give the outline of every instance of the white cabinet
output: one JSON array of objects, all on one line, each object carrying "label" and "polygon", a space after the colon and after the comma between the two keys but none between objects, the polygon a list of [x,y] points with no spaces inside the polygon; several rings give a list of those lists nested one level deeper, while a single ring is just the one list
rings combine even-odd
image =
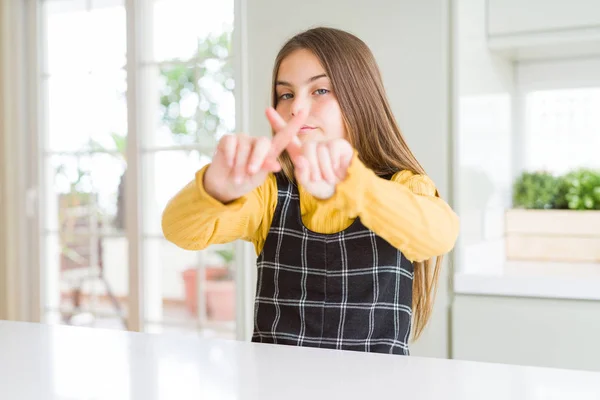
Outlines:
[{"label": "white cabinet", "polygon": [[510,35],[515,35],[527,33],[545,33],[579,30],[595,27],[600,27],[600,0],[488,0],[488,32],[489,36]]},{"label": "white cabinet", "polygon": [[600,371],[600,347],[597,342],[600,335],[600,302],[562,299],[551,299],[490,296],[476,296],[459,294],[454,297],[452,316],[452,339],[453,359],[560,368]]},{"label": "white cabinet", "polygon": [[503,54],[515,60],[530,59],[559,58],[588,55],[600,55],[600,0],[487,0],[487,25],[488,45],[490,49]]}]

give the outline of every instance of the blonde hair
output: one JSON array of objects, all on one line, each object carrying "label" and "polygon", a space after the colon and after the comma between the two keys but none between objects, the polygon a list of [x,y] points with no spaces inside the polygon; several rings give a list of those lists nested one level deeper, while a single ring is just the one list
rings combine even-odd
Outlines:
[{"label": "blonde hair", "polygon": [[[392,113],[385,91],[378,66],[371,51],[363,41],[348,32],[331,28],[320,27],[305,31],[288,40],[277,55],[273,71],[272,92],[272,105],[276,108],[278,99],[275,89],[278,72],[282,61],[293,52],[302,49],[311,51],[319,60],[331,81],[332,87],[340,106],[349,141],[357,151],[361,161],[379,176],[386,176],[402,170],[408,170],[417,174],[425,174],[424,170],[407,145]],[[441,268],[442,256],[422,262],[414,262],[414,275],[412,300],[413,316],[413,339],[417,339],[423,331],[431,315]],[[290,180],[294,182],[293,165],[287,153],[283,153],[280,159],[284,173]]]}]

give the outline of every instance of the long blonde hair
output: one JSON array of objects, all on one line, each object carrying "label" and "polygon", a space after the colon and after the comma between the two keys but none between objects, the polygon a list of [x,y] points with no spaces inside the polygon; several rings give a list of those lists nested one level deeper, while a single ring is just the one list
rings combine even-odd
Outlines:
[{"label": "long blonde hair", "polygon": [[[305,49],[311,51],[320,61],[330,80],[341,109],[349,141],[357,151],[361,161],[379,176],[389,175],[402,170],[408,170],[417,174],[425,174],[424,170],[407,145],[392,113],[383,84],[380,72],[372,52],[364,42],[352,34],[338,29],[320,27],[305,31],[291,38],[278,53],[273,70],[272,93],[272,105],[276,108],[278,100],[275,89],[278,71],[282,61],[296,50]],[[441,268],[442,256],[422,262],[414,262],[414,275],[412,300],[413,316],[413,339],[417,339],[423,331],[431,315]],[[281,160],[283,171],[290,180],[294,182],[293,165],[287,154],[283,152]]]}]

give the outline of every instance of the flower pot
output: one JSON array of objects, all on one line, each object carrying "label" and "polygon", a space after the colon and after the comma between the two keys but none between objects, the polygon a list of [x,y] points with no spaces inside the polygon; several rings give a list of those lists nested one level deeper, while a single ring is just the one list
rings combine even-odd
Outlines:
[{"label": "flower pot", "polygon": [[231,321],[235,320],[235,282],[231,280],[225,280],[221,281],[206,281],[206,293],[207,315],[208,319],[216,321]]},{"label": "flower pot", "polygon": [[568,262],[580,262],[595,263],[600,262],[600,211],[564,210],[530,210],[512,209],[506,211],[506,252],[508,260]]},{"label": "flower pot", "polygon": [[[216,268],[206,268],[205,293],[205,301],[207,309],[207,317],[209,320],[222,321],[231,321],[235,319],[235,281],[224,279],[227,275],[227,269],[218,267]],[[190,268],[183,271],[182,275],[184,282],[186,306],[192,315],[197,315],[198,311],[197,278],[198,269],[194,268]]]}]

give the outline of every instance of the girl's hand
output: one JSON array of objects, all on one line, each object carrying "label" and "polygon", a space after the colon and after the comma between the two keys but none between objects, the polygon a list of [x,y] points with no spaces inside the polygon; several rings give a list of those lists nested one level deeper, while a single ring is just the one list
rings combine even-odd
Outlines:
[{"label": "girl's hand", "polygon": [[[328,199],[334,195],[337,184],[345,179],[353,156],[353,149],[349,142],[341,138],[324,141],[307,141],[303,143],[295,135],[288,143],[286,148],[295,168],[295,175],[299,184],[314,197],[321,199]],[[275,131],[282,130],[289,126],[274,109],[270,108],[267,112],[268,119]]]},{"label": "girl's hand", "polygon": [[281,153],[296,136],[306,119],[306,113],[299,113],[286,126],[279,129],[273,139],[266,137],[252,137],[242,134],[225,136],[220,140],[215,154],[211,163],[205,172],[203,185],[206,192],[214,198],[225,204],[241,197],[250,192],[263,183],[269,173],[279,171],[281,167],[276,159]]}]

